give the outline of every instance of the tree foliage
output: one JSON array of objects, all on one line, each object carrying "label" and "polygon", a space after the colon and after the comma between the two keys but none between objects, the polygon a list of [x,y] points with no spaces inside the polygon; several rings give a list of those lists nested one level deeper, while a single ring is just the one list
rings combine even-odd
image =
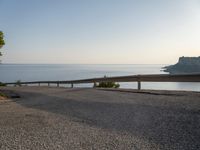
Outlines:
[{"label": "tree foliage", "polygon": [[[4,36],[3,32],[1,30],[0,32],[0,49],[5,45]],[[2,55],[1,51],[0,53],[0,57]]]}]

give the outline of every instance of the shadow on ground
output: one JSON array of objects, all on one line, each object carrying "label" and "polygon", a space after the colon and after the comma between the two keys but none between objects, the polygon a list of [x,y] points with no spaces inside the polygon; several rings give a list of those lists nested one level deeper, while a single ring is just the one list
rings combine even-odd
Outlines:
[{"label": "shadow on ground", "polygon": [[[31,93],[21,92],[22,97],[21,100],[15,102],[26,107],[31,108],[37,109],[49,112],[63,115],[70,118],[73,121],[108,130],[113,130],[119,132],[127,132],[132,135],[147,139],[149,141],[160,145],[163,149],[171,147],[170,149],[196,149],[200,148],[200,111],[187,110],[179,107],[175,108],[164,107],[158,106],[139,104],[121,103],[115,103],[77,100],[56,97],[43,94],[35,93]],[[106,99],[106,97],[102,97],[102,99]]]}]

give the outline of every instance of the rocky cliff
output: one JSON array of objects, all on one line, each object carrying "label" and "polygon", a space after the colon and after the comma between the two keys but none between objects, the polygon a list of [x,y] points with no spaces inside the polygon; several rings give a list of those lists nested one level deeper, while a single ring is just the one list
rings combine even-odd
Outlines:
[{"label": "rocky cliff", "polygon": [[165,70],[163,71],[168,72],[171,74],[177,74],[192,73],[200,73],[200,57],[180,57],[178,63],[174,65],[164,67]]}]

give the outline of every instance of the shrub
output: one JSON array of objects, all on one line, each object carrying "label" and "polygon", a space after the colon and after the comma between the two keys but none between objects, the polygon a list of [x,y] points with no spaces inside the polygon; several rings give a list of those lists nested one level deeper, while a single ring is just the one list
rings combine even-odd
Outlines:
[{"label": "shrub", "polygon": [[0,86],[6,86],[6,84],[1,82],[0,81]]},{"label": "shrub", "polygon": [[0,92],[0,96],[2,97],[6,97],[6,95],[4,93]]},{"label": "shrub", "polygon": [[[109,82],[99,82],[99,84],[95,87],[106,88],[119,88],[120,86],[120,84],[118,83],[107,81]],[[103,77],[106,78],[106,76]]]},{"label": "shrub", "polygon": [[21,81],[19,80],[17,80],[15,84],[15,86],[21,86]]},{"label": "shrub", "polygon": [[120,84],[113,82],[100,82],[98,86],[97,84],[97,87],[106,88],[119,88],[120,86]]}]

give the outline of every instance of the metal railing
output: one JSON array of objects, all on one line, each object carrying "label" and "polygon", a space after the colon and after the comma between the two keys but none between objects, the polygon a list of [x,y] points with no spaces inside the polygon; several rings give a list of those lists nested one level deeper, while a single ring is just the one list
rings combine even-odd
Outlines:
[{"label": "metal railing", "polygon": [[[49,87],[51,83],[52,84],[57,84],[57,87],[59,87],[59,84],[71,84],[71,88],[73,88],[74,84],[93,83],[94,83],[94,88],[96,84],[100,82],[137,82],[138,84],[138,90],[142,89],[141,88],[141,82],[200,82],[200,74],[184,74],[178,75],[160,74],[153,74],[151,75],[139,75],[125,76],[109,77],[97,78],[83,79],[79,80],[61,81],[42,81],[24,82],[20,82],[20,85],[24,85],[37,84],[40,86],[42,84],[47,84]],[[7,85],[17,85],[17,82],[12,82],[10,83],[4,83]]]}]

